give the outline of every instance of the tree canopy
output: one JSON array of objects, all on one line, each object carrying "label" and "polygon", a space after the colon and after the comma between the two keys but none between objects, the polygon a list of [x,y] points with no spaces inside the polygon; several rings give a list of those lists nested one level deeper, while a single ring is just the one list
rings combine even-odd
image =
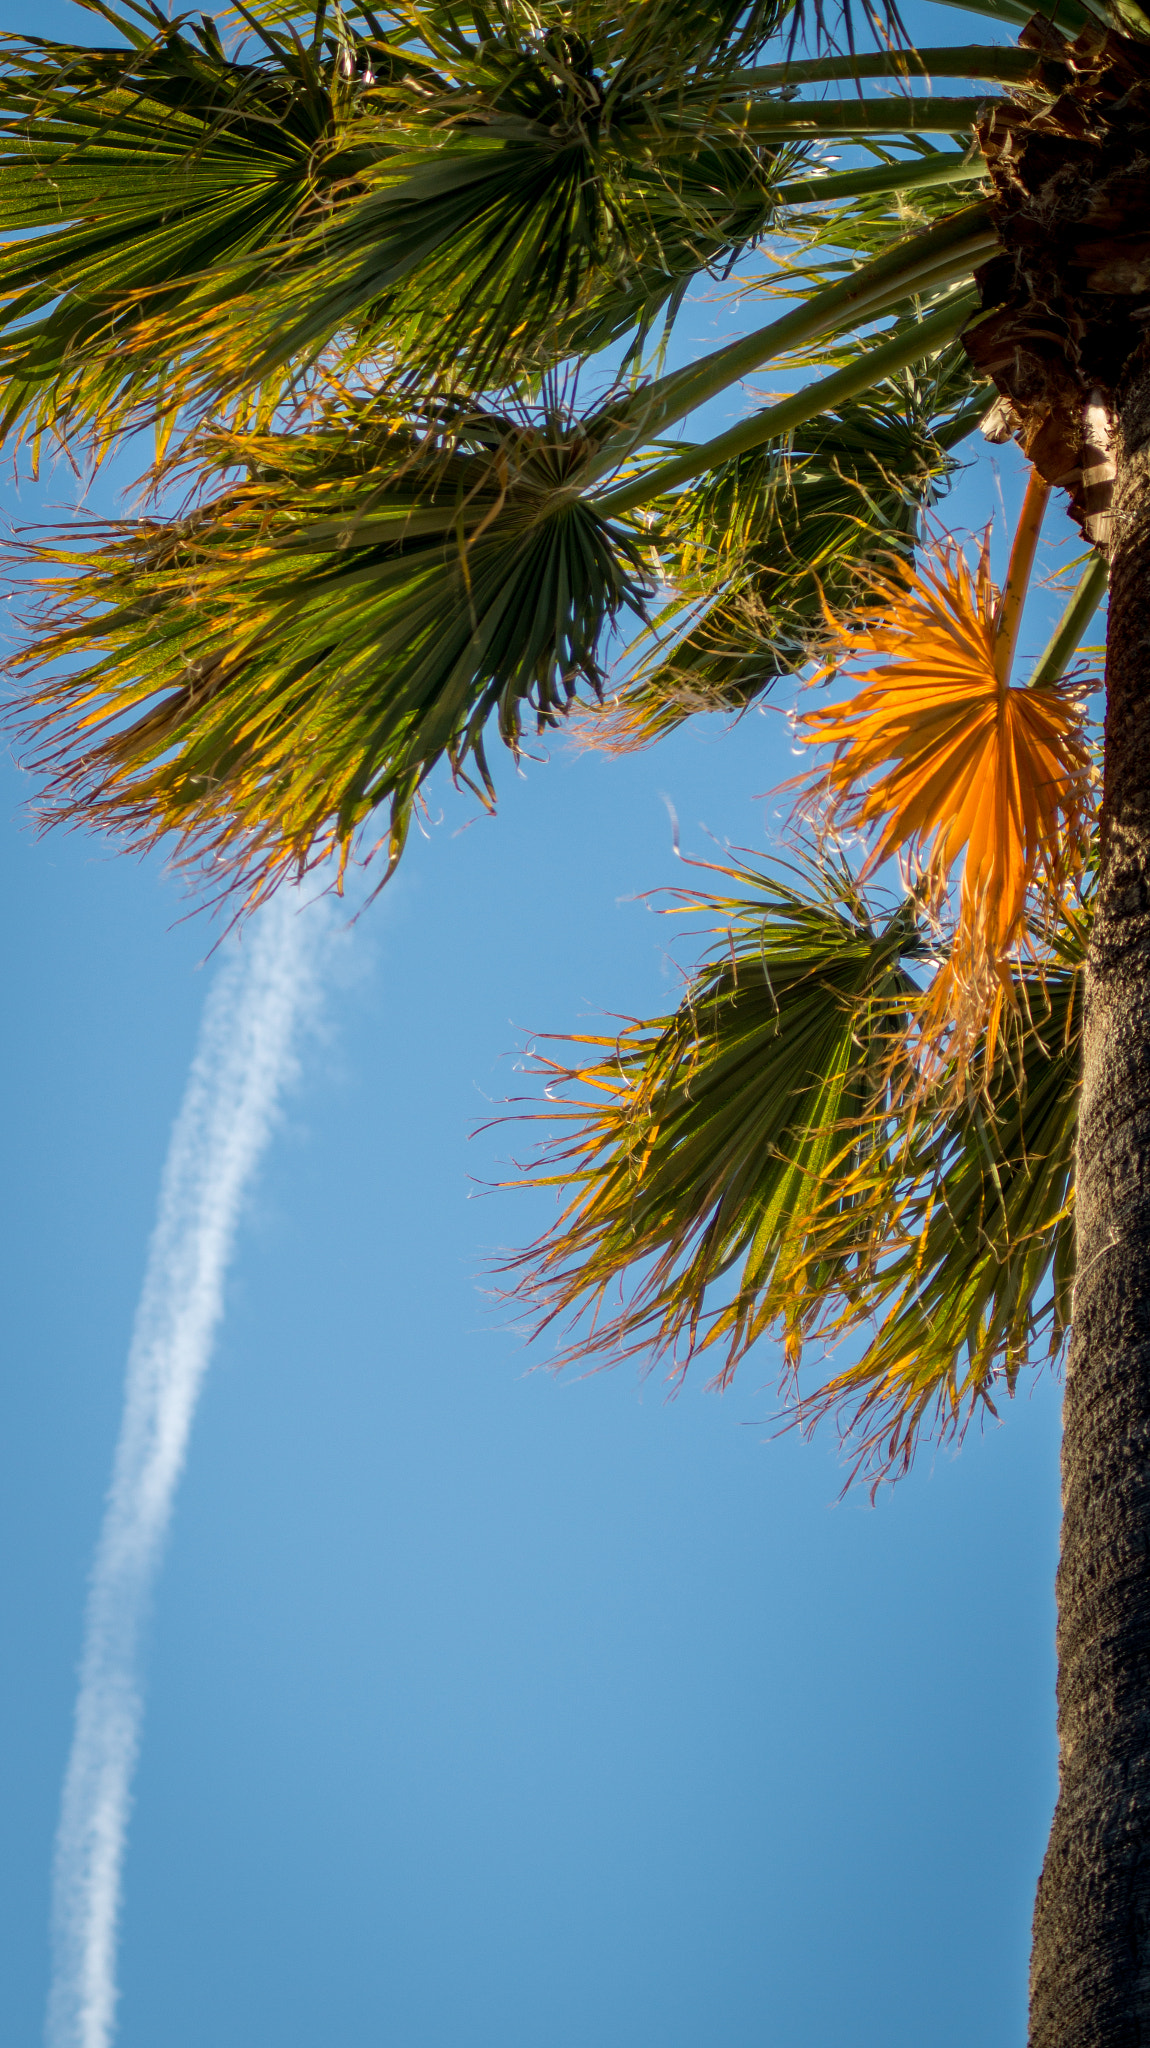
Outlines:
[{"label": "tree canopy", "polygon": [[[672,1375],[708,1353],[721,1383],[766,1330],[783,1334],[785,1388],[799,1422],[837,1414],[859,1471],[905,1470],[922,1431],[955,1432],[1064,1338],[1074,1269],[1073,1164],[1097,794],[1079,646],[1106,587],[1107,460],[1070,462],[1064,420],[1109,328],[1150,314],[1150,276],[1118,201],[1081,253],[1092,319],[1069,369],[1042,325],[1017,223],[1038,186],[1042,137],[1065,137],[1073,104],[1136,100],[1150,78],[1150,26],[1132,0],[980,3],[987,44],[915,49],[897,14],[679,0],[494,0],[494,4],[234,8],[216,20],[90,2],[109,39],[102,48],[8,36],[0,52],[0,426],[16,445],[97,462],[147,429],[157,450],[142,508],[11,543],[25,626],[9,660],[24,742],[49,819],[96,824],[132,847],[166,844],[208,895],[248,909],[287,877],[373,855],[385,879],[438,763],[490,806],[497,798],[500,752],[572,719],[591,744],[644,747],[698,712],[740,714],[784,683],[839,680],[834,702],[800,699],[798,733],[812,748],[784,858],[720,866],[683,902],[714,934],[675,1011],[546,1058],[548,1132],[532,1175],[570,1190],[556,1228],[511,1263],[518,1296],[571,1354],[663,1356]],[[1004,582],[944,530],[947,486],[982,434],[1021,441],[1033,474]],[[1064,621],[1032,673],[1016,673],[1019,621],[1051,486],[1067,489],[1084,542]],[[674,361],[688,293],[736,288],[758,325],[696,361]],[[708,439],[689,438],[700,408],[765,368],[790,388]],[[859,1354],[846,1366],[823,1354],[848,1337]]]}]

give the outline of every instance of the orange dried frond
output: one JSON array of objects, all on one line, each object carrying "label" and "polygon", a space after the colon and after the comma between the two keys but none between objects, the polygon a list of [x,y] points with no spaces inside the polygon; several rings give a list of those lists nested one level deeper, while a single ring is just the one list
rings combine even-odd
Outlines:
[{"label": "orange dried frond", "polygon": [[803,740],[834,748],[831,764],[806,780],[804,806],[818,805],[831,826],[861,831],[873,842],[864,874],[897,854],[918,868],[933,906],[940,907],[960,859],[962,865],[953,942],[924,1007],[923,1026],[930,1039],[949,1032],[958,1055],[989,1027],[990,1058],[999,1015],[1011,989],[1006,964],[1025,942],[1027,915],[1036,886],[1057,904],[1083,858],[1092,799],[1090,762],[1079,690],[1070,682],[1018,687],[1000,673],[1003,605],[990,577],[988,540],[984,539],[974,571],[957,545],[944,541],[921,568],[871,578],[872,608],[859,626],[832,621],[837,640],[821,677],[849,662],[880,659],[858,677],[864,687],[847,703],[807,712],[798,721]]}]

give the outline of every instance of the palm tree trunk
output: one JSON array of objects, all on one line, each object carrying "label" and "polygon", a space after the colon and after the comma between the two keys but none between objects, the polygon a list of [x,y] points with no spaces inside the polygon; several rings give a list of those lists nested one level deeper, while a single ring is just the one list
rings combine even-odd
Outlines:
[{"label": "palm tree trunk", "polygon": [[1101,872],[1087,983],[1086,1027],[1078,1160],[1078,1274],[1064,1411],[1062,1551],[1058,1575],[1058,1712],[1061,1787],[1036,1902],[1031,1980],[1031,2048],[1144,2048],[1150,2041],[1150,370],[1142,366],[1117,415]]}]

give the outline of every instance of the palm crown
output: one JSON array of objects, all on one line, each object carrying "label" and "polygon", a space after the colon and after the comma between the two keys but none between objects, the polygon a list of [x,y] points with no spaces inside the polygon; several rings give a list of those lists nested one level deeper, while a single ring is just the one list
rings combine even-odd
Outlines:
[{"label": "palm crown", "polygon": [[[35,620],[17,655],[51,815],[93,820],[141,845],[174,833],[179,858],[247,901],[385,825],[393,865],[426,776],[439,760],[493,801],[492,733],[509,746],[603,694],[610,628],[629,612],[639,637],[607,712],[582,723],[600,744],[644,745],[698,710],[738,710],[803,665],[878,658],[862,696],[805,721],[834,757],[808,791],[818,844],[835,821],[876,833],[872,858],[911,856],[912,894],[886,914],[841,860],[816,853],[790,875],[738,873],[709,899],[722,934],[675,1016],[631,1030],[563,1072],[570,1107],[541,1169],[574,1185],[563,1223],[521,1262],[520,1288],[548,1320],[635,1276],[624,1308],[581,1341],[667,1349],[675,1370],[715,1344],[722,1378],[763,1329],[780,1324],[794,1366],[804,1339],[879,1320],[861,1362],[801,1395],[801,1415],[838,1407],[869,1470],[907,1464],[924,1420],[952,1430],[1015,1375],[1041,1325],[1060,1343],[1073,1268],[1072,1153],[1091,795],[1079,692],[1063,679],[1106,581],[1103,557],[1089,553],[1063,629],[1024,687],[1009,672],[1055,438],[1033,391],[1000,397],[987,373],[1026,321],[1016,278],[1004,314],[985,285],[1009,262],[990,172],[1073,93],[1119,37],[1073,6],[1074,45],[1037,17],[1017,43],[914,51],[891,20],[877,47],[796,57],[791,19],[772,7],[563,5],[452,9],[411,4],[319,12],[309,35],[262,12],[230,54],[212,23],[110,13],[119,48],[8,42],[0,197],[22,234],[3,249],[2,417],[9,434],[105,447],[146,423],[158,426],[158,480],[183,490],[182,508],[17,544],[19,556],[49,566]],[[1039,463],[1004,592],[955,557],[915,580],[911,563],[960,447],[993,410]],[[697,363],[659,375],[657,359],[691,281],[725,271],[769,235],[785,238],[787,311]],[[771,362],[802,371],[798,389],[702,444],[667,439],[704,402]],[[576,372],[610,347],[614,386],[581,410]],[[933,77],[987,80],[976,98],[916,91]],[[824,141],[851,144],[849,169],[825,168]],[[998,22],[1027,19],[1023,7],[987,0]]]}]

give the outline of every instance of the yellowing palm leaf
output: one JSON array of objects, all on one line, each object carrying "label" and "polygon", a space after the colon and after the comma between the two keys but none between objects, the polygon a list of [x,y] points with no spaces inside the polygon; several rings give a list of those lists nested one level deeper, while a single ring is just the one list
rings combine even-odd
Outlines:
[{"label": "yellowing palm leaf", "polygon": [[15,543],[15,560],[47,569],[28,635],[9,666],[28,681],[13,717],[37,748],[53,818],[98,825],[143,848],[173,833],[179,861],[257,902],[285,876],[349,851],[369,819],[386,805],[391,865],[399,856],[421,784],[441,759],[484,800],[494,800],[484,735],[492,724],[514,752],[526,717],[549,727],[565,716],[580,684],[601,688],[596,648],[622,607],[642,610],[645,570],[634,533],[602,518],[577,488],[590,443],[580,423],[542,409],[527,419],[441,408],[395,417],[371,400],[350,398],[309,431],[208,437],[198,444],[191,503],[180,516],[72,526],[58,536]]},{"label": "yellowing palm leaf", "polygon": [[1023,687],[1010,683],[1008,670],[1047,491],[1031,484],[1002,595],[991,581],[988,542],[984,541],[974,570],[954,543],[943,543],[917,571],[905,568],[871,578],[874,607],[861,625],[843,624],[822,677],[847,661],[882,657],[859,677],[864,687],[848,703],[806,712],[799,721],[802,738],[834,748],[831,765],[808,780],[806,802],[821,801],[831,825],[859,830],[873,840],[865,873],[902,850],[918,863],[931,901],[940,906],[961,857],[962,866],[953,939],[923,1010],[927,1036],[950,1033],[959,1056],[982,1030],[992,1058],[999,1014],[1012,989],[1006,963],[1025,941],[1026,920],[1036,885],[1057,902],[1082,859],[1091,794],[1090,764],[1079,689],[1066,679]]}]

